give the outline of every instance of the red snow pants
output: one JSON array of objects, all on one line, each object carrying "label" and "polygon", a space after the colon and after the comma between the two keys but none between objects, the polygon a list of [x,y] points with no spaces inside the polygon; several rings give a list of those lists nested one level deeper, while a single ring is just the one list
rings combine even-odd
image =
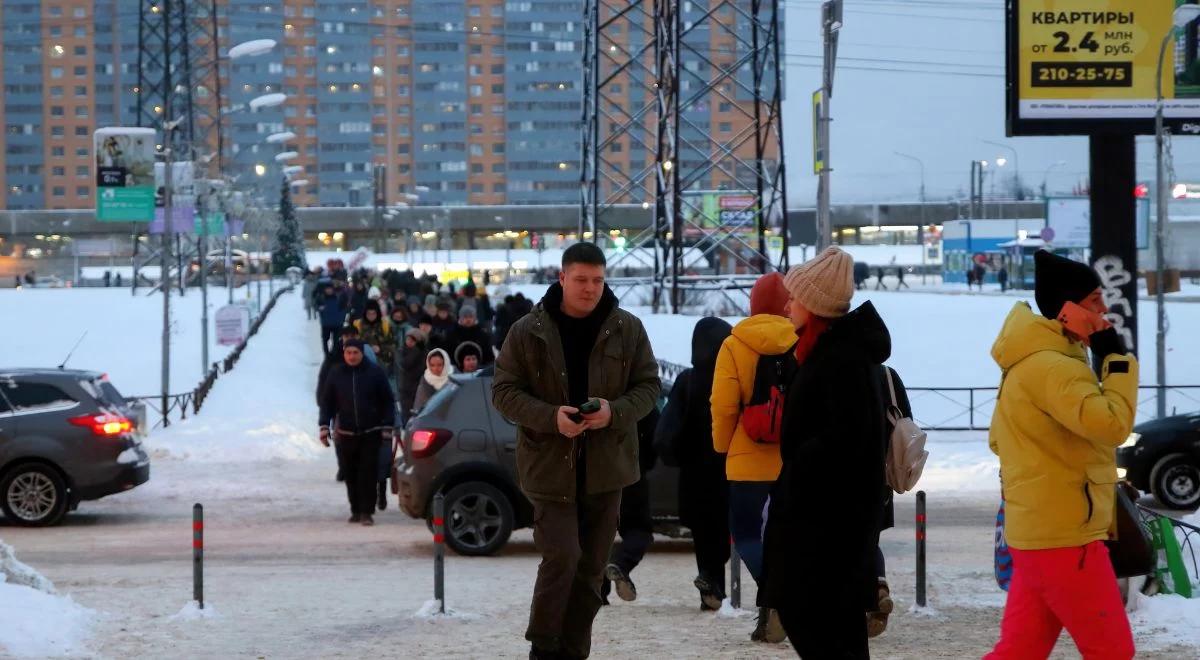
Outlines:
[{"label": "red snow pants", "polygon": [[1048,658],[1064,626],[1085,660],[1127,660],[1134,657],[1135,649],[1131,631],[1106,546],[1099,540],[1084,546],[1041,550],[1021,550],[1010,547],[1014,566],[1012,579],[1002,620],[1000,640],[985,660],[1033,660]]}]

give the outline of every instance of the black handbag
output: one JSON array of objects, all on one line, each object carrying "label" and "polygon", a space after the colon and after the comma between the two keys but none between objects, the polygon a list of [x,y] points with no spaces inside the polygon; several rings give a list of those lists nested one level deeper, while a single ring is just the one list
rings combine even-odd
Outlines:
[{"label": "black handbag", "polygon": [[1152,574],[1156,568],[1155,553],[1150,535],[1145,527],[1141,524],[1141,517],[1132,497],[1127,492],[1128,485],[1123,482],[1116,483],[1114,523],[1116,531],[1116,538],[1105,542],[1109,552],[1110,560],[1117,578],[1125,578]]}]

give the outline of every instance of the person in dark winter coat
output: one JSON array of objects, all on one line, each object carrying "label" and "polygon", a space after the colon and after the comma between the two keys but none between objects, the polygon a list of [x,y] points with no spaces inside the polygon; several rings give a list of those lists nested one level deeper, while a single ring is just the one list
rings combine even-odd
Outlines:
[{"label": "person in dark winter coat", "polygon": [[784,283],[791,295],[788,311],[798,336],[796,352],[798,367],[786,395],[780,448],[783,461],[780,476],[772,489],[764,542],[764,587],[759,593],[759,604],[775,608],[797,653],[804,658],[869,658],[865,612],[876,607],[878,583],[874,568],[883,500],[886,421],[881,384],[881,364],[891,355],[890,333],[870,302],[849,311],[854,288],[851,256],[832,246],[812,260],[789,271]]},{"label": "person in dark winter coat", "polygon": [[369,292],[367,283],[360,278],[355,280],[350,293],[349,300],[349,304],[350,320],[355,321],[362,317],[366,307]]},{"label": "person in dark winter coat", "polygon": [[478,322],[485,325],[493,320],[493,310],[486,294],[480,294],[476,286],[473,282],[469,281],[462,289],[462,295],[458,301],[458,308],[460,317],[464,307],[472,307],[476,312]]},{"label": "person in dark winter coat", "polygon": [[650,488],[647,475],[657,463],[653,442],[660,415],[657,407],[638,422],[639,457],[640,477],[638,481],[622,490],[619,521],[617,530],[621,540],[613,546],[600,593],[607,605],[609,593],[615,583],[617,595],[624,601],[634,601],[638,594],[630,575],[643,559],[652,542],[654,529],[650,505]]},{"label": "person in dark winter coat", "polygon": [[346,316],[348,312],[347,298],[336,290],[334,283],[330,281],[323,287],[317,307],[322,329],[322,345],[323,351],[328,357],[337,347],[337,334],[346,322]]},{"label": "person in dark winter coat", "polygon": [[[886,630],[889,616],[894,607],[886,577],[886,564],[884,555],[878,543],[879,534],[876,538],[874,570],[878,581],[878,596],[874,607],[867,611],[867,621],[868,637],[877,637]],[[885,483],[882,489],[881,497],[883,504],[879,527],[879,532],[895,527],[893,489]],[[912,409],[901,376],[889,367],[896,392],[897,403],[902,417],[912,418]],[[881,390],[884,394],[886,405],[890,405],[890,395],[884,374],[881,371]],[[892,427],[889,422],[886,431],[886,437],[890,438]]]},{"label": "person in dark winter coat", "polygon": [[695,326],[692,338],[692,367],[677,376],[656,432],[655,444],[664,461],[680,467],[678,499],[681,522],[691,530],[698,574],[693,583],[699,592],[702,611],[718,610],[725,596],[725,566],[730,557],[729,498],[725,456],[714,449],[712,435],[712,416],[710,400],[718,353],[733,327],[718,317],[702,318]]},{"label": "person in dark winter coat", "polygon": [[472,341],[464,341],[457,346],[455,350],[454,359],[455,367],[459,373],[469,374],[477,372],[481,367],[481,360],[483,352],[481,346]]},{"label": "person in dark winter coat", "polygon": [[416,394],[425,370],[426,342],[424,333],[418,328],[411,328],[405,335],[404,345],[399,351],[397,362],[398,371],[397,380],[401,410],[405,422],[412,415]]},{"label": "person in dark winter coat", "polygon": [[[395,405],[390,385],[382,368],[367,361],[363,356],[361,340],[349,339],[343,346],[345,364],[334,366],[328,374],[319,395],[319,440],[328,448],[332,436],[336,445],[339,469],[345,480],[352,515],[349,522],[373,525],[378,477],[378,465],[381,443],[391,443],[394,423]],[[330,425],[336,421],[336,429]]]},{"label": "person in dark winter coat", "polygon": [[432,327],[430,334],[430,342],[432,346],[445,349],[447,353],[452,354],[451,335],[457,327],[456,317],[451,313],[451,303],[442,301],[437,303],[435,314],[431,317]]},{"label": "person in dark winter coat", "polygon": [[490,335],[485,328],[479,325],[477,314],[475,308],[465,305],[460,311],[457,325],[447,334],[442,347],[446,349],[448,353],[454,357],[455,363],[461,369],[457,353],[460,346],[468,341],[478,346],[480,354],[480,367],[492,364],[495,360],[495,353],[491,349],[493,343]]}]

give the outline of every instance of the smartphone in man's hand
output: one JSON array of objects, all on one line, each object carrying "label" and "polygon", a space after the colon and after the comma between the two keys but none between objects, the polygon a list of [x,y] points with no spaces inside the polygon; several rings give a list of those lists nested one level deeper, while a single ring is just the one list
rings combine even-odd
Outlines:
[{"label": "smartphone in man's hand", "polygon": [[577,408],[579,412],[568,416],[574,422],[579,423],[583,421],[583,415],[590,414],[597,412],[602,408],[599,399],[592,398]]}]

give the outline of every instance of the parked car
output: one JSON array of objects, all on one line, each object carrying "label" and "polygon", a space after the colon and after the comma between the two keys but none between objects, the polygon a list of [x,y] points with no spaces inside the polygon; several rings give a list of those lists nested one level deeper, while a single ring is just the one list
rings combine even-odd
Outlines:
[{"label": "parked car", "polygon": [[1117,451],[1117,465],[1125,471],[1125,477],[1141,491],[1152,493],[1164,506],[1174,509],[1196,509],[1200,504],[1200,412],[1171,416],[1137,425],[1127,441]]},{"label": "parked car", "polygon": [[90,371],[58,369],[0,369],[0,509],[9,523],[26,526],[56,525],[68,511],[75,510],[81,501],[93,500],[131,489],[149,480],[149,458],[136,434],[134,410],[104,374]]},{"label": "parked car", "polygon": [[[407,424],[403,434],[403,452],[397,455],[392,479],[401,509],[412,517],[432,521],[432,497],[440,491],[444,494],[444,519],[446,544],[459,554],[473,556],[494,554],[506,544],[513,530],[532,525],[532,506],[517,486],[516,454],[517,428],[493,407],[491,393],[492,380],[489,369],[475,377],[457,375],[427,403],[424,409]],[[651,490],[651,511],[658,533],[681,536],[677,508],[678,470],[660,464],[648,473]]]}]

